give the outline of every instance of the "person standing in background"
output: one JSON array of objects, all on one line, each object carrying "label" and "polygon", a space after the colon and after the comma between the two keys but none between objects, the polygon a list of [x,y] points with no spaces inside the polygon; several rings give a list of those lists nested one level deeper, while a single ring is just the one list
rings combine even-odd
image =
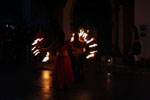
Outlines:
[{"label": "person standing in background", "polygon": [[141,45],[139,39],[139,35],[137,27],[134,25],[132,27],[131,38],[132,36],[131,41],[131,52],[134,59],[134,61],[139,61],[140,59],[141,49]]},{"label": "person standing in background", "polygon": [[81,41],[80,40],[78,33],[73,33],[75,34],[74,37],[74,41],[71,43],[74,49],[75,48],[78,50],[72,51],[70,56],[71,56],[72,65],[75,78],[76,81],[82,81],[84,77],[83,64],[85,56],[84,57],[85,50],[84,46],[85,48],[85,42]]},{"label": "person standing in background", "polygon": [[43,48],[43,51],[47,51],[54,52],[52,51],[56,50],[56,55],[54,59],[53,74],[53,85],[55,89],[59,89],[70,88],[72,87],[72,83],[75,81],[74,76],[72,69],[72,65],[70,57],[68,53],[69,49],[73,49],[72,48],[71,44],[68,44],[70,43],[65,41],[64,33],[61,27],[59,26],[57,26],[54,32],[56,34],[54,42],[52,42],[50,46],[44,50]]}]

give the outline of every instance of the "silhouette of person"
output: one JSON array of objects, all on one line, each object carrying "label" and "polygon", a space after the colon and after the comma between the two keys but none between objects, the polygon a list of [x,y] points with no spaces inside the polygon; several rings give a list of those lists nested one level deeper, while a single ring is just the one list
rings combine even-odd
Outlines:
[{"label": "silhouette of person", "polygon": [[139,61],[140,59],[139,60],[139,56],[141,53],[141,45],[139,39],[139,35],[137,27],[134,25],[132,27],[131,37],[132,35],[131,46],[131,52],[134,59],[134,61]]},{"label": "silhouette of person", "polygon": [[84,73],[83,68],[84,57],[85,47],[84,49],[85,43],[80,41],[78,33],[75,33],[74,37],[74,41],[72,43],[73,48],[76,48],[77,50],[72,51],[71,56],[72,65],[74,74],[75,75],[75,79],[76,81],[80,81],[83,80],[84,76],[84,75],[83,71]]},{"label": "silhouette of person", "polygon": [[56,36],[56,38],[54,42],[52,43],[48,49],[51,51],[56,50],[56,55],[54,59],[54,63],[53,76],[53,83],[54,87],[58,89],[66,88],[70,88],[72,87],[72,83],[76,80],[74,80],[74,76],[73,74],[71,60],[69,56],[68,51],[70,49],[72,49],[71,45],[67,42],[65,40],[64,33],[60,26],[59,26],[55,29],[56,31],[55,30]]}]

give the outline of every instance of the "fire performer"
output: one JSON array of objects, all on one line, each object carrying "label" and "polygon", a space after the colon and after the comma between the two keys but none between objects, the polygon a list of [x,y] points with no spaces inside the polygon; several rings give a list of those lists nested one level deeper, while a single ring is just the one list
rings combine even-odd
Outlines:
[{"label": "fire performer", "polygon": [[63,30],[60,27],[56,28],[56,38],[55,42],[54,42],[46,49],[51,51],[56,50],[56,55],[54,59],[54,63],[53,76],[53,84],[56,89],[69,88],[71,88],[72,84],[75,80],[74,79],[73,71],[72,70],[72,66],[70,58],[68,54],[68,50],[71,49],[72,49],[72,47],[69,43],[65,41],[64,34]]},{"label": "fire performer", "polygon": [[74,33],[74,40],[72,41],[72,45],[73,47],[78,49],[78,51],[72,51],[71,56],[72,65],[74,74],[75,75],[75,79],[76,81],[80,81],[83,80],[84,76],[83,69],[83,63],[85,56],[84,57],[85,50],[84,45],[85,47],[85,42],[80,41],[78,33]]},{"label": "fire performer", "polygon": [[[45,46],[46,42],[45,35],[43,31],[43,27],[41,26],[40,25],[37,29],[37,32],[35,36],[35,39],[39,39],[39,42],[38,40],[36,44],[35,44],[37,48],[41,48]],[[36,63],[39,63],[39,61],[41,65],[41,62],[40,61],[43,56],[40,52],[35,52],[35,55],[39,54],[36,58]]]}]

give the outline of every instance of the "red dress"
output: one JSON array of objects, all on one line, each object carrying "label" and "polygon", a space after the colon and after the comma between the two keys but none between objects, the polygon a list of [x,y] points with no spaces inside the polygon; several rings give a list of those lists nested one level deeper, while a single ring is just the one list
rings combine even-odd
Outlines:
[{"label": "red dress", "polygon": [[62,47],[58,48],[56,48],[56,54],[54,64],[53,76],[54,74],[53,79],[53,84],[55,88],[62,88],[64,87],[71,88],[71,87],[72,82],[74,82],[74,76],[73,74],[71,61],[69,56],[68,55],[68,48],[66,44],[65,43]]}]

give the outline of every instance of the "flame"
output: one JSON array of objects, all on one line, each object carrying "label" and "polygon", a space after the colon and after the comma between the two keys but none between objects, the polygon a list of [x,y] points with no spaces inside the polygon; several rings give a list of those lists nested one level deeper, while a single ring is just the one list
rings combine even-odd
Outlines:
[{"label": "flame", "polygon": [[32,44],[33,45],[35,45],[39,42],[43,40],[43,38],[38,38],[35,40],[34,41]]},{"label": "flame", "polygon": [[96,47],[97,45],[98,44],[96,44],[89,45],[89,48]]},{"label": "flame", "polygon": [[[36,45],[38,42],[42,41],[44,38],[38,38],[34,40],[34,42],[32,44],[34,47],[31,49],[31,51],[34,51],[33,54],[36,56],[40,53],[40,50],[39,49],[36,49],[37,47],[33,45]],[[35,50],[35,51],[34,51]]]},{"label": "flame", "polygon": [[84,29],[80,29],[80,33],[78,33],[79,35],[80,38],[84,33]]},{"label": "flame", "polygon": [[88,56],[85,57],[88,59],[95,56],[95,54],[91,53],[93,54],[89,54]]},{"label": "flame", "polygon": [[90,54],[95,54],[93,53],[99,52],[97,50],[95,51],[91,51]]},{"label": "flame", "polygon": [[[84,29],[80,29],[80,33],[78,33],[79,35],[79,39],[80,41],[85,41],[83,42],[89,41],[85,38],[87,38],[88,34],[84,32]],[[81,39],[82,37],[82,40]]]},{"label": "flame", "polygon": [[50,59],[49,58],[50,53],[48,51],[47,53],[43,60],[42,61],[42,62],[46,62]]},{"label": "flame", "polygon": [[89,33],[89,30],[87,30],[87,33]]},{"label": "flame", "polygon": [[[81,28],[78,34],[79,36],[79,41],[82,42],[86,42],[87,45],[96,39],[93,38],[93,36],[91,39],[87,39],[89,31],[90,30],[86,30],[86,33],[83,28]],[[88,59],[95,56],[95,53],[99,52],[96,50],[94,51],[90,51],[88,55],[87,57],[86,55],[86,59]],[[89,44],[89,48],[92,48],[97,46],[99,45],[95,43],[90,45]],[[73,32],[70,42],[74,41],[74,35],[75,35]],[[86,52],[86,50],[87,49],[83,48],[83,52]]]},{"label": "flame", "polygon": [[88,40],[86,39],[88,35],[87,33],[84,33],[82,36],[85,42]]},{"label": "flame", "polygon": [[36,49],[36,46],[35,46],[31,49],[32,51]]},{"label": "flame", "polygon": [[89,55],[85,57],[88,59],[95,56],[95,53],[99,51],[96,50],[95,51],[91,51]]},{"label": "flame", "polygon": [[75,34],[73,32],[70,42],[73,42],[74,40],[74,36]]},{"label": "flame", "polygon": [[91,40],[86,41],[87,45],[88,44],[94,40],[94,38],[89,39]]},{"label": "flame", "polygon": [[86,48],[83,48],[83,52],[86,52]]},{"label": "flame", "polygon": [[35,52],[35,56],[36,56],[41,52],[37,52],[36,54]]},{"label": "flame", "polygon": [[39,49],[38,49],[34,51],[33,54],[36,56],[40,53]]},{"label": "flame", "polygon": [[37,50],[36,50],[32,53],[34,54],[38,52],[40,52],[38,48]]}]

